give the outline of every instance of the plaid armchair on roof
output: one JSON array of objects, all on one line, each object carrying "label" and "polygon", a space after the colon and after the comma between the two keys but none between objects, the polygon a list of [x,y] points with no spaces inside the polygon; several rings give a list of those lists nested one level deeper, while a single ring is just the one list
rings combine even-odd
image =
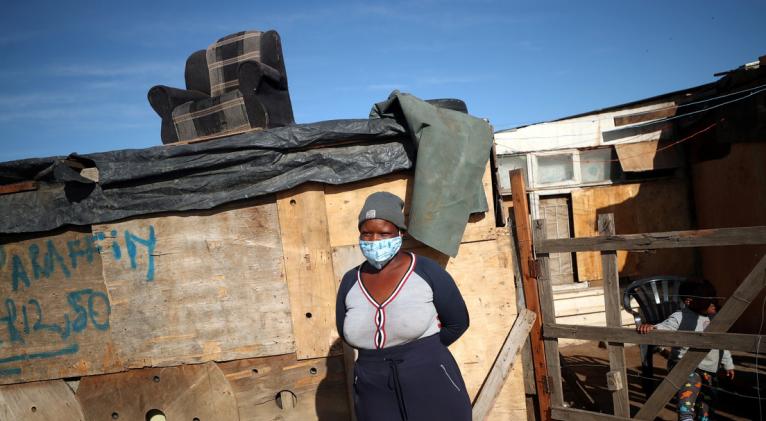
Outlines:
[{"label": "plaid armchair on roof", "polygon": [[200,140],[230,135],[255,129],[294,125],[294,121],[280,39],[276,31],[245,31],[226,36],[207,48],[193,53],[186,61],[185,74],[186,90],[159,85],[152,87],[148,93],[148,99],[152,107],[162,119],[161,138],[163,143]]}]

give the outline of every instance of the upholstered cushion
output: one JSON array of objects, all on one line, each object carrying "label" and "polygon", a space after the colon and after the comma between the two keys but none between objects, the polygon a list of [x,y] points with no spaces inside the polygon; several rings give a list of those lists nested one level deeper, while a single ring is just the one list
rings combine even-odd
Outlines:
[{"label": "upholstered cushion", "polygon": [[239,90],[234,90],[218,96],[201,100],[187,102],[175,108],[172,113],[172,118],[179,141],[202,140],[208,138],[224,136],[243,132],[251,129],[242,95]]},{"label": "upholstered cushion", "polygon": [[239,85],[238,74],[239,63],[250,60],[255,61],[261,61],[261,37],[263,33],[259,31],[244,31],[224,37],[208,47],[206,51],[207,64],[209,73],[211,96],[217,96],[237,89]]}]

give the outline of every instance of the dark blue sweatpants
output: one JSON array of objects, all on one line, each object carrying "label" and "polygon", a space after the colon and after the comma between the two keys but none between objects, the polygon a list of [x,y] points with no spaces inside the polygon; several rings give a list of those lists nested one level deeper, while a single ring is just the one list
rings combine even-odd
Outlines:
[{"label": "dark blue sweatpants", "polygon": [[409,343],[380,350],[360,350],[354,369],[354,402],[358,421],[430,421],[434,420],[453,421],[471,421],[471,404],[459,369],[449,350],[440,342],[438,334]]}]

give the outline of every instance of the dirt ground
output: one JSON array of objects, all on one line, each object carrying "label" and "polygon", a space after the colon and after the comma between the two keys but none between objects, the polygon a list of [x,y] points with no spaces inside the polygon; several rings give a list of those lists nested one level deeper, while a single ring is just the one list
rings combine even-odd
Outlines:
[{"label": "dirt ground", "polygon": [[[564,382],[564,399],[571,407],[581,409],[606,413],[612,413],[612,403],[611,394],[606,385],[606,374],[608,370],[608,352],[595,341],[580,345],[572,345],[561,348],[562,362],[562,375]],[[762,354],[757,360],[754,354],[733,353],[736,369],[734,381],[723,378],[718,384],[716,414],[715,420],[766,420],[766,355]],[[636,413],[647,399],[645,388],[651,387],[651,380],[641,376],[640,351],[638,346],[626,346],[625,350],[632,416]],[[667,373],[665,353],[655,353],[654,358],[654,381],[657,385]],[[661,413],[658,419],[667,420],[677,420],[674,398]],[[759,389],[762,395],[759,399]]]}]

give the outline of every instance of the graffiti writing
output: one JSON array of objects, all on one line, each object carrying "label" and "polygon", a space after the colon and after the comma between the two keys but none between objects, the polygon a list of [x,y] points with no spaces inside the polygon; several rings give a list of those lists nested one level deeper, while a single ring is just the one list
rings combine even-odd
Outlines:
[{"label": "graffiti writing", "polygon": [[36,332],[51,332],[57,335],[61,341],[67,341],[72,335],[82,332],[90,326],[99,331],[109,330],[109,317],[111,313],[111,306],[108,296],[103,292],[90,289],[82,289],[70,292],[66,295],[67,307],[58,320],[53,321],[49,320],[39,300],[32,297],[22,304],[18,304],[12,298],[6,298],[2,306],[4,315],[0,319],[0,323],[6,327],[4,336],[0,334],[0,345],[5,342],[25,344],[25,338]]},{"label": "graffiti writing", "polygon": [[142,236],[126,229],[120,237],[115,229],[110,233],[113,238],[110,249],[105,251],[95,241],[103,241],[106,237],[105,233],[99,231],[93,235],[87,235],[82,238],[68,241],[64,250],[60,250],[61,246],[57,246],[52,239],[30,244],[25,253],[6,255],[5,249],[0,248],[0,269],[4,268],[6,261],[10,261],[10,269],[2,271],[10,276],[9,280],[13,291],[17,291],[21,288],[31,288],[34,281],[51,278],[54,274],[61,273],[65,279],[71,278],[73,269],[77,269],[80,264],[93,264],[95,253],[109,252],[115,261],[121,260],[123,256],[123,246],[119,240],[123,239],[124,248],[126,249],[131,269],[138,270],[138,258],[140,253],[146,253],[146,281],[153,281],[155,272],[154,263],[154,254],[156,246],[156,240],[154,226],[149,226],[146,234]]},{"label": "graffiti writing", "polygon": [[[149,283],[155,280],[155,251],[157,243],[154,227],[150,225],[143,229],[117,230],[78,235],[69,239],[53,238],[41,239],[16,245],[0,245],[0,291],[4,292],[0,299],[0,377],[21,375],[21,368],[14,365],[33,360],[41,360],[79,353],[84,332],[104,332],[110,329],[111,304],[108,294],[98,288],[88,288],[91,277],[80,279],[81,271],[100,261],[105,265],[121,264]],[[35,286],[45,282],[47,294],[36,292]]]}]

